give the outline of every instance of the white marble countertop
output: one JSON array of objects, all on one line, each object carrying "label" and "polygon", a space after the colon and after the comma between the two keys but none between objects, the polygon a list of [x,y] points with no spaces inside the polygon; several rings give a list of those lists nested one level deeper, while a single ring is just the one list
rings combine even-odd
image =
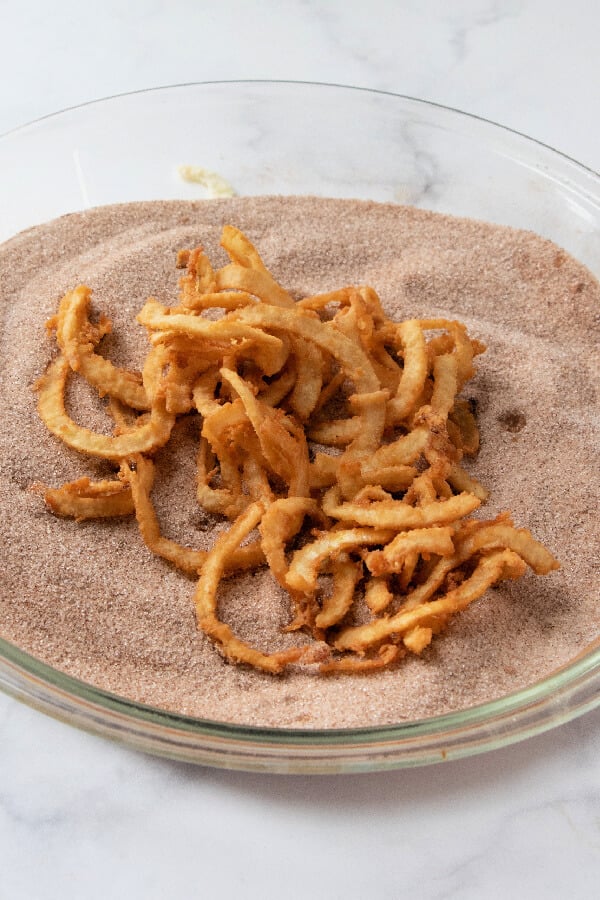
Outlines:
[{"label": "white marble countertop", "polygon": [[[337,777],[283,777],[217,771],[148,757],[69,728],[0,694],[0,898],[47,900],[69,897],[222,897],[401,898],[588,898],[597,897],[600,872],[600,710],[529,741],[477,757],[436,766],[384,774]],[[308,0],[204,3],[190,0],[81,3],[74,0],[7,0],[0,4],[0,133],[62,108],[107,95],[165,84],[220,79],[261,78],[324,81],[383,89],[440,102],[508,125],[556,148],[596,170],[600,169],[600,118],[598,112],[600,6],[590,0],[461,0],[312,2]]]}]

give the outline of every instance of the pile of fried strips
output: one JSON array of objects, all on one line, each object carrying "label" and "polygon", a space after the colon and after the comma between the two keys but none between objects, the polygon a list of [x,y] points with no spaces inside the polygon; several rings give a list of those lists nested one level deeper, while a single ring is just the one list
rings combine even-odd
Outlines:
[{"label": "pile of fried strips", "polygon": [[[87,476],[58,488],[39,486],[50,509],[58,515],[82,519],[136,515],[143,541],[151,551],[198,579],[194,599],[198,624],[227,660],[277,674],[290,665],[316,665],[321,673],[365,671],[390,666],[408,651],[419,654],[454,616],[501,579],[518,579],[528,566],[544,575],[560,565],[526,529],[515,528],[506,512],[491,521],[469,517],[485,500],[488,492],[460,465],[463,457],[477,454],[480,436],[469,403],[458,395],[474,373],[473,359],[485,349],[459,322],[442,319],[389,320],[372,287],[350,287],[296,300],[272,277],[252,243],[236,227],[224,226],[221,243],[231,262],[216,271],[201,248],[180,251],[176,265],[183,269],[178,306],[166,307],[149,298],[136,319],[147,331],[150,347],[141,373],[120,368],[96,351],[111,324],[104,316],[91,318],[91,289],[81,285],[65,296],[46,328],[56,336],[59,352],[37,383],[39,414],[50,431],[72,449],[114,463],[115,478],[93,482]],[[155,470],[153,455],[168,442],[177,417],[195,415],[199,423],[196,492],[203,510],[232,521],[209,552],[188,548],[163,535],[151,497]],[[303,646],[267,654],[239,639],[219,617],[217,594],[222,577],[266,565],[290,599],[290,631],[300,630],[308,636]],[[114,421],[113,435],[97,433],[75,423],[65,410],[65,387],[71,373],[78,373],[105,398]]]}]

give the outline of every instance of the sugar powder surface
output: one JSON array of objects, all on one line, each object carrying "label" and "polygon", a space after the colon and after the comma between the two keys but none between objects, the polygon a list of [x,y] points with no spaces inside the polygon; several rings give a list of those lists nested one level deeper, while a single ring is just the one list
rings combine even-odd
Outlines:
[{"label": "sugar powder surface", "polygon": [[[527,686],[568,663],[600,636],[599,578],[592,565],[597,541],[598,477],[598,338],[600,287],[590,272],[553,244],[533,234],[393,205],[323,199],[262,197],[198,202],[157,202],[111,206],[71,215],[19,235],[0,248],[1,343],[0,402],[0,543],[1,551],[0,635],[23,650],[80,679],[136,701],[185,714],[250,725],[325,728],[389,724],[466,708]],[[196,628],[192,600],[194,583],[145,550],[133,519],[79,524],[51,516],[31,486],[36,480],[55,485],[85,474],[101,478],[111,470],[107,464],[79,457],[49,434],[37,416],[32,386],[55,351],[43,328],[63,293],[82,281],[93,289],[94,307],[113,319],[114,333],[103,341],[103,352],[117,363],[139,367],[147,348],[145,333],[133,318],[149,294],[168,304],[177,302],[176,250],[202,243],[216,265],[226,261],[217,243],[225,222],[245,230],[277,278],[296,296],[358,283],[374,286],[392,318],[440,315],[461,320],[489,346],[464,394],[476,401],[482,437],[481,454],[467,466],[492,490],[483,516],[511,509],[517,525],[529,527],[561,560],[562,569],[542,579],[531,574],[491,590],[452,623],[420,657],[410,656],[394,669],[366,675],[325,677],[300,669],[276,678],[229,664]],[[221,528],[194,501],[194,450],[199,420],[189,416],[180,422],[171,445],[157,456],[159,476],[154,496],[165,534],[191,546],[208,548]],[[281,631],[291,615],[287,601],[266,570],[226,581],[219,596],[221,614],[242,638],[270,651],[300,640]],[[111,425],[91,391],[76,382],[67,399],[73,418],[104,432]]]}]

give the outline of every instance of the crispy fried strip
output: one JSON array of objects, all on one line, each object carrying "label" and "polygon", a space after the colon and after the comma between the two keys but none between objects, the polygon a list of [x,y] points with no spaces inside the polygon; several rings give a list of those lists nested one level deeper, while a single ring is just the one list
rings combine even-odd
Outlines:
[{"label": "crispy fried strip", "polygon": [[209,259],[202,247],[197,247],[187,253],[187,259],[185,265],[188,273],[179,280],[182,306],[186,307],[198,297],[215,290],[215,274]]},{"label": "crispy fried strip", "polygon": [[488,499],[489,493],[481,483],[466,472],[459,464],[455,463],[451,467],[446,479],[454,489],[460,492],[468,492],[476,496],[483,502]]},{"label": "crispy fried strip", "polygon": [[362,657],[348,656],[335,660],[321,664],[319,671],[323,674],[348,673],[363,673],[379,669],[388,667],[403,655],[402,650],[398,645],[392,644],[386,644],[379,648],[377,656],[368,658]]},{"label": "crispy fried strip", "polygon": [[235,637],[229,626],[219,620],[217,616],[217,591],[228,560],[242,542],[259,523],[265,509],[261,502],[255,502],[243,513],[236,520],[228,531],[220,535],[207,557],[197,584],[194,600],[199,628],[217,643],[225,656],[234,662],[245,663],[267,672],[275,674],[281,672],[289,663],[297,661],[302,655],[305,648],[296,648],[272,654],[264,654]]},{"label": "crispy fried strip", "polygon": [[221,514],[233,519],[242,512],[248,505],[250,498],[241,492],[237,493],[229,488],[214,488],[210,486],[210,481],[215,474],[214,459],[209,442],[201,435],[197,457],[196,491],[198,501],[201,507],[214,514]]},{"label": "crispy fried strip", "polygon": [[433,636],[433,629],[429,627],[419,625],[407,631],[403,638],[403,642],[406,648],[412,652],[418,655],[430,644]]},{"label": "crispy fried strip", "polygon": [[[197,574],[202,568],[208,556],[207,552],[188,548],[162,535],[150,494],[154,477],[154,463],[141,455],[137,455],[122,464],[122,474],[130,486],[140,533],[147,547],[155,554],[172,563],[187,574]],[[264,563],[264,556],[259,543],[256,541],[243,547],[235,548],[224,563],[227,571],[256,568]]]},{"label": "crispy fried strip", "polygon": [[84,285],[80,285],[63,297],[60,303],[56,324],[57,343],[73,371],[79,372],[91,384],[98,389],[101,397],[110,394],[133,408],[145,410],[151,407],[139,374],[115,366],[108,360],[95,353],[94,341],[89,339],[93,328],[88,317],[92,294],[91,289]]},{"label": "crispy fried strip", "polygon": [[458,587],[450,591],[442,598],[425,603],[408,610],[403,610],[390,617],[378,619],[366,625],[350,627],[342,630],[335,641],[334,647],[339,650],[363,650],[394,635],[402,636],[417,626],[428,627],[439,618],[454,614],[464,609],[481,596],[493,584],[502,579],[514,579],[520,577],[523,573],[525,565],[520,557],[511,550],[500,550],[481,558],[473,574]]},{"label": "crispy fried strip", "polygon": [[258,400],[244,381],[236,372],[223,368],[221,372],[222,377],[235,389],[243,405],[247,415],[259,439],[262,452],[273,471],[288,483],[290,496],[307,496],[309,492],[309,465],[308,450],[302,429],[293,427],[293,434],[287,429],[285,416],[281,411],[277,411]]},{"label": "crispy fried strip", "polygon": [[306,421],[313,412],[319,400],[321,393],[323,381],[323,355],[321,351],[314,343],[300,337],[293,340],[292,345],[296,361],[296,380],[288,401],[291,408],[301,421]]},{"label": "crispy fried strip", "polygon": [[[167,331],[174,334],[182,334],[193,338],[235,341],[248,340],[254,345],[254,360],[262,369],[266,375],[273,375],[281,369],[287,357],[287,347],[280,339],[259,329],[250,327],[228,316],[216,321],[211,321],[198,316],[182,313],[169,313],[168,309],[155,300],[151,299],[146,302],[136,319],[149,329],[155,331]],[[238,315],[250,310],[251,306],[238,311]]]},{"label": "crispy fried strip", "polygon": [[386,544],[393,536],[393,532],[388,529],[378,528],[353,528],[336,531],[329,531],[322,536],[295,552],[286,576],[286,582],[289,587],[300,592],[310,594],[315,590],[320,568],[326,559],[337,557],[340,553],[354,550],[375,544]]},{"label": "crispy fried strip", "polygon": [[400,501],[386,500],[373,502],[366,506],[350,502],[340,503],[340,488],[332,487],[323,498],[323,509],[327,515],[340,521],[366,527],[381,527],[396,530],[419,528],[451,522],[466,516],[477,508],[481,501],[472,494],[462,493],[444,500],[436,501],[424,507],[412,507]]},{"label": "crispy fried strip", "polygon": [[352,443],[357,437],[360,431],[361,425],[361,419],[357,416],[350,418],[332,420],[318,424],[313,427],[309,427],[308,438],[314,442],[327,446],[344,447]]},{"label": "crispy fried strip", "polygon": [[362,575],[362,563],[352,560],[347,553],[342,553],[332,562],[333,586],[331,594],[325,597],[322,603],[322,607],[315,620],[316,627],[320,629],[327,629],[341,621],[352,605],[356,586]]},{"label": "crispy fried strip", "polygon": [[287,308],[291,308],[295,306],[293,299],[276,281],[268,272],[232,264],[220,269],[217,274],[216,283],[219,291],[243,291],[256,297],[265,305]]},{"label": "crispy fried strip", "polygon": [[380,551],[372,551],[366,555],[365,561],[372,574],[376,576],[400,572],[408,556],[414,553],[423,554],[432,554],[444,557],[453,555],[455,551],[453,540],[454,530],[452,526],[439,527],[435,526],[400,533]]},{"label": "crispy fried strip", "polygon": [[232,262],[240,266],[270,274],[256,248],[244,233],[235,227],[227,224],[222,229],[220,244],[229,256]]},{"label": "crispy fried strip", "polygon": [[130,488],[120,480],[104,480],[92,483],[88,477],[83,477],[78,480],[63,484],[60,488],[53,488],[40,484],[33,485],[31,489],[41,493],[48,508],[56,515],[81,521],[89,519],[117,517],[130,515],[135,511]]},{"label": "crispy fried strip", "polygon": [[317,311],[324,310],[329,304],[345,304],[349,302],[350,296],[353,288],[342,288],[320,294],[310,296],[299,300],[296,305],[301,308]]},{"label": "crispy fried strip", "polygon": [[319,510],[317,502],[309,497],[299,497],[295,496],[276,500],[267,507],[260,524],[261,545],[269,566],[274,576],[280,585],[287,589],[288,585],[286,579],[288,567],[285,557],[285,546],[299,531],[306,515],[319,516]]},{"label": "crispy fried strip", "polygon": [[415,408],[424,386],[427,375],[427,359],[424,336],[418,320],[408,320],[396,326],[396,334],[402,347],[404,364],[402,374],[396,395],[388,401],[386,418],[387,424],[395,424],[406,418]]},{"label": "crispy fried strip", "polygon": [[264,403],[273,407],[278,406],[290,392],[296,380],[296,372],[295,365],[293,360],[288,360],[278,377],[259,391],[258,398]]},{"label": "crispy fried strip", "polygon": [[168,441],[176,417],[166,412],[164,402],[158,401],[152,408],[150,418],[142,425],[125,434],[112,437],[97,433],[74,423],[66,413],[64,402],[64,393],[70,365],[61,354],[52,362],[45,373],[37,382],[35,386],[38,393],[38,413],[50,431],[69,447],[87,455],[116,460],[139,452],[150,453],[162,446]]},{"label": "crispy fried strip", "polygon": [[404,465],[409,465],[416,461],[426,449],[430,439],[428,431],[425,427],[417,427],[407,435],[403,435],[392,442],[381,446],[371,457],[371,465],[368,459],[365,461],[363,470],[366,478],[371,467],[374,470],[391,466]]},{"label": "crispy fried strip", "polygon": [[217,291],[210,293],[206,293],[191,297],[183,304],[184,308],[198,312],[208,309],[217,309],[232,310],[258,302],[256,298],[244,291]]},{"label": "crispy fried strip", "polygon": [[476,552],[487,551],[499,548],[507,548],[518,554],[536,574],[543,575],[560,568],[560,564],[548,550],[539,542],[534,539],[528,529],[522,528],[518,529],[501,521],[484,525],[472,534],[466,536],[460,547],[461,556],[469,556]]}]

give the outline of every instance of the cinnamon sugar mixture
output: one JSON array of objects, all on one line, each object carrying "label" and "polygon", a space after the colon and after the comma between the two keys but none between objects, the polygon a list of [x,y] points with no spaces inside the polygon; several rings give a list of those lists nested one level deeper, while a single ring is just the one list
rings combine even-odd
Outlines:
[{"label": "cinnamon sugar mixture", "polygon": [[[598,366],[600,287],[589,271],[551,243],[531,234],[393,205],[308,198],[263,198],[127,204],[71,215],[19,235],[0,248],[1,347],[0,398],[0,635],[56,668],[121,696],[185,714],[250,725],[325,728],[386,724],[453,711],[500,696],[532,683],[568,663],[600,635],[599,578],[592,565],[597,548],[598,472]],[[526,526],[561,560],[561,570],[543,578],[529,573],[518,582],[503,582],[458,616],[420,657],[410,655],[390,671],[323,677],[303,668],[275,677],[226,663],[194,623],[193,582],[150,553],[143,544],[134,519],[78,523],[53,517],[30,487],[37,480],[55,486],[80,476],[107,477],[110,465],[79,456],[49,434],[37,415],[32,385],[55,351],[43,328],[62,294],[82,281],[93,289],[94,306],[112,319],[114,333],[103,340],[102,351],[117,363],[139,368],[147,350],[146,331],[133,320],[149,294],[168,305],[177,302],[176,250],[202,243],[216,266],[226,261],[218,245],[221,226],[229,222],[246,232],[277,279],[296,297],[353,284],[372,284],[392,318],[445,316],[458,319],[489,346],[464,394],[476,401],[482,438],[480,455],[466,465],[492,491],[482,517],[511,509],[517,526]],[[195,504],[194,455],[199,419],[186,416],[168,447],[157,455],[157,485],[153,495],[164,533],[193,547],[208,548],[223,525]],[[265,650],[281,649],[305,638],[280,632],[289,619],[287,599],[266,570],[224,581],[219,596],[221,614],[240,637]],[[77,422],[108,433],[112,425],[92,391],[74,379],[68,409]]]}]

